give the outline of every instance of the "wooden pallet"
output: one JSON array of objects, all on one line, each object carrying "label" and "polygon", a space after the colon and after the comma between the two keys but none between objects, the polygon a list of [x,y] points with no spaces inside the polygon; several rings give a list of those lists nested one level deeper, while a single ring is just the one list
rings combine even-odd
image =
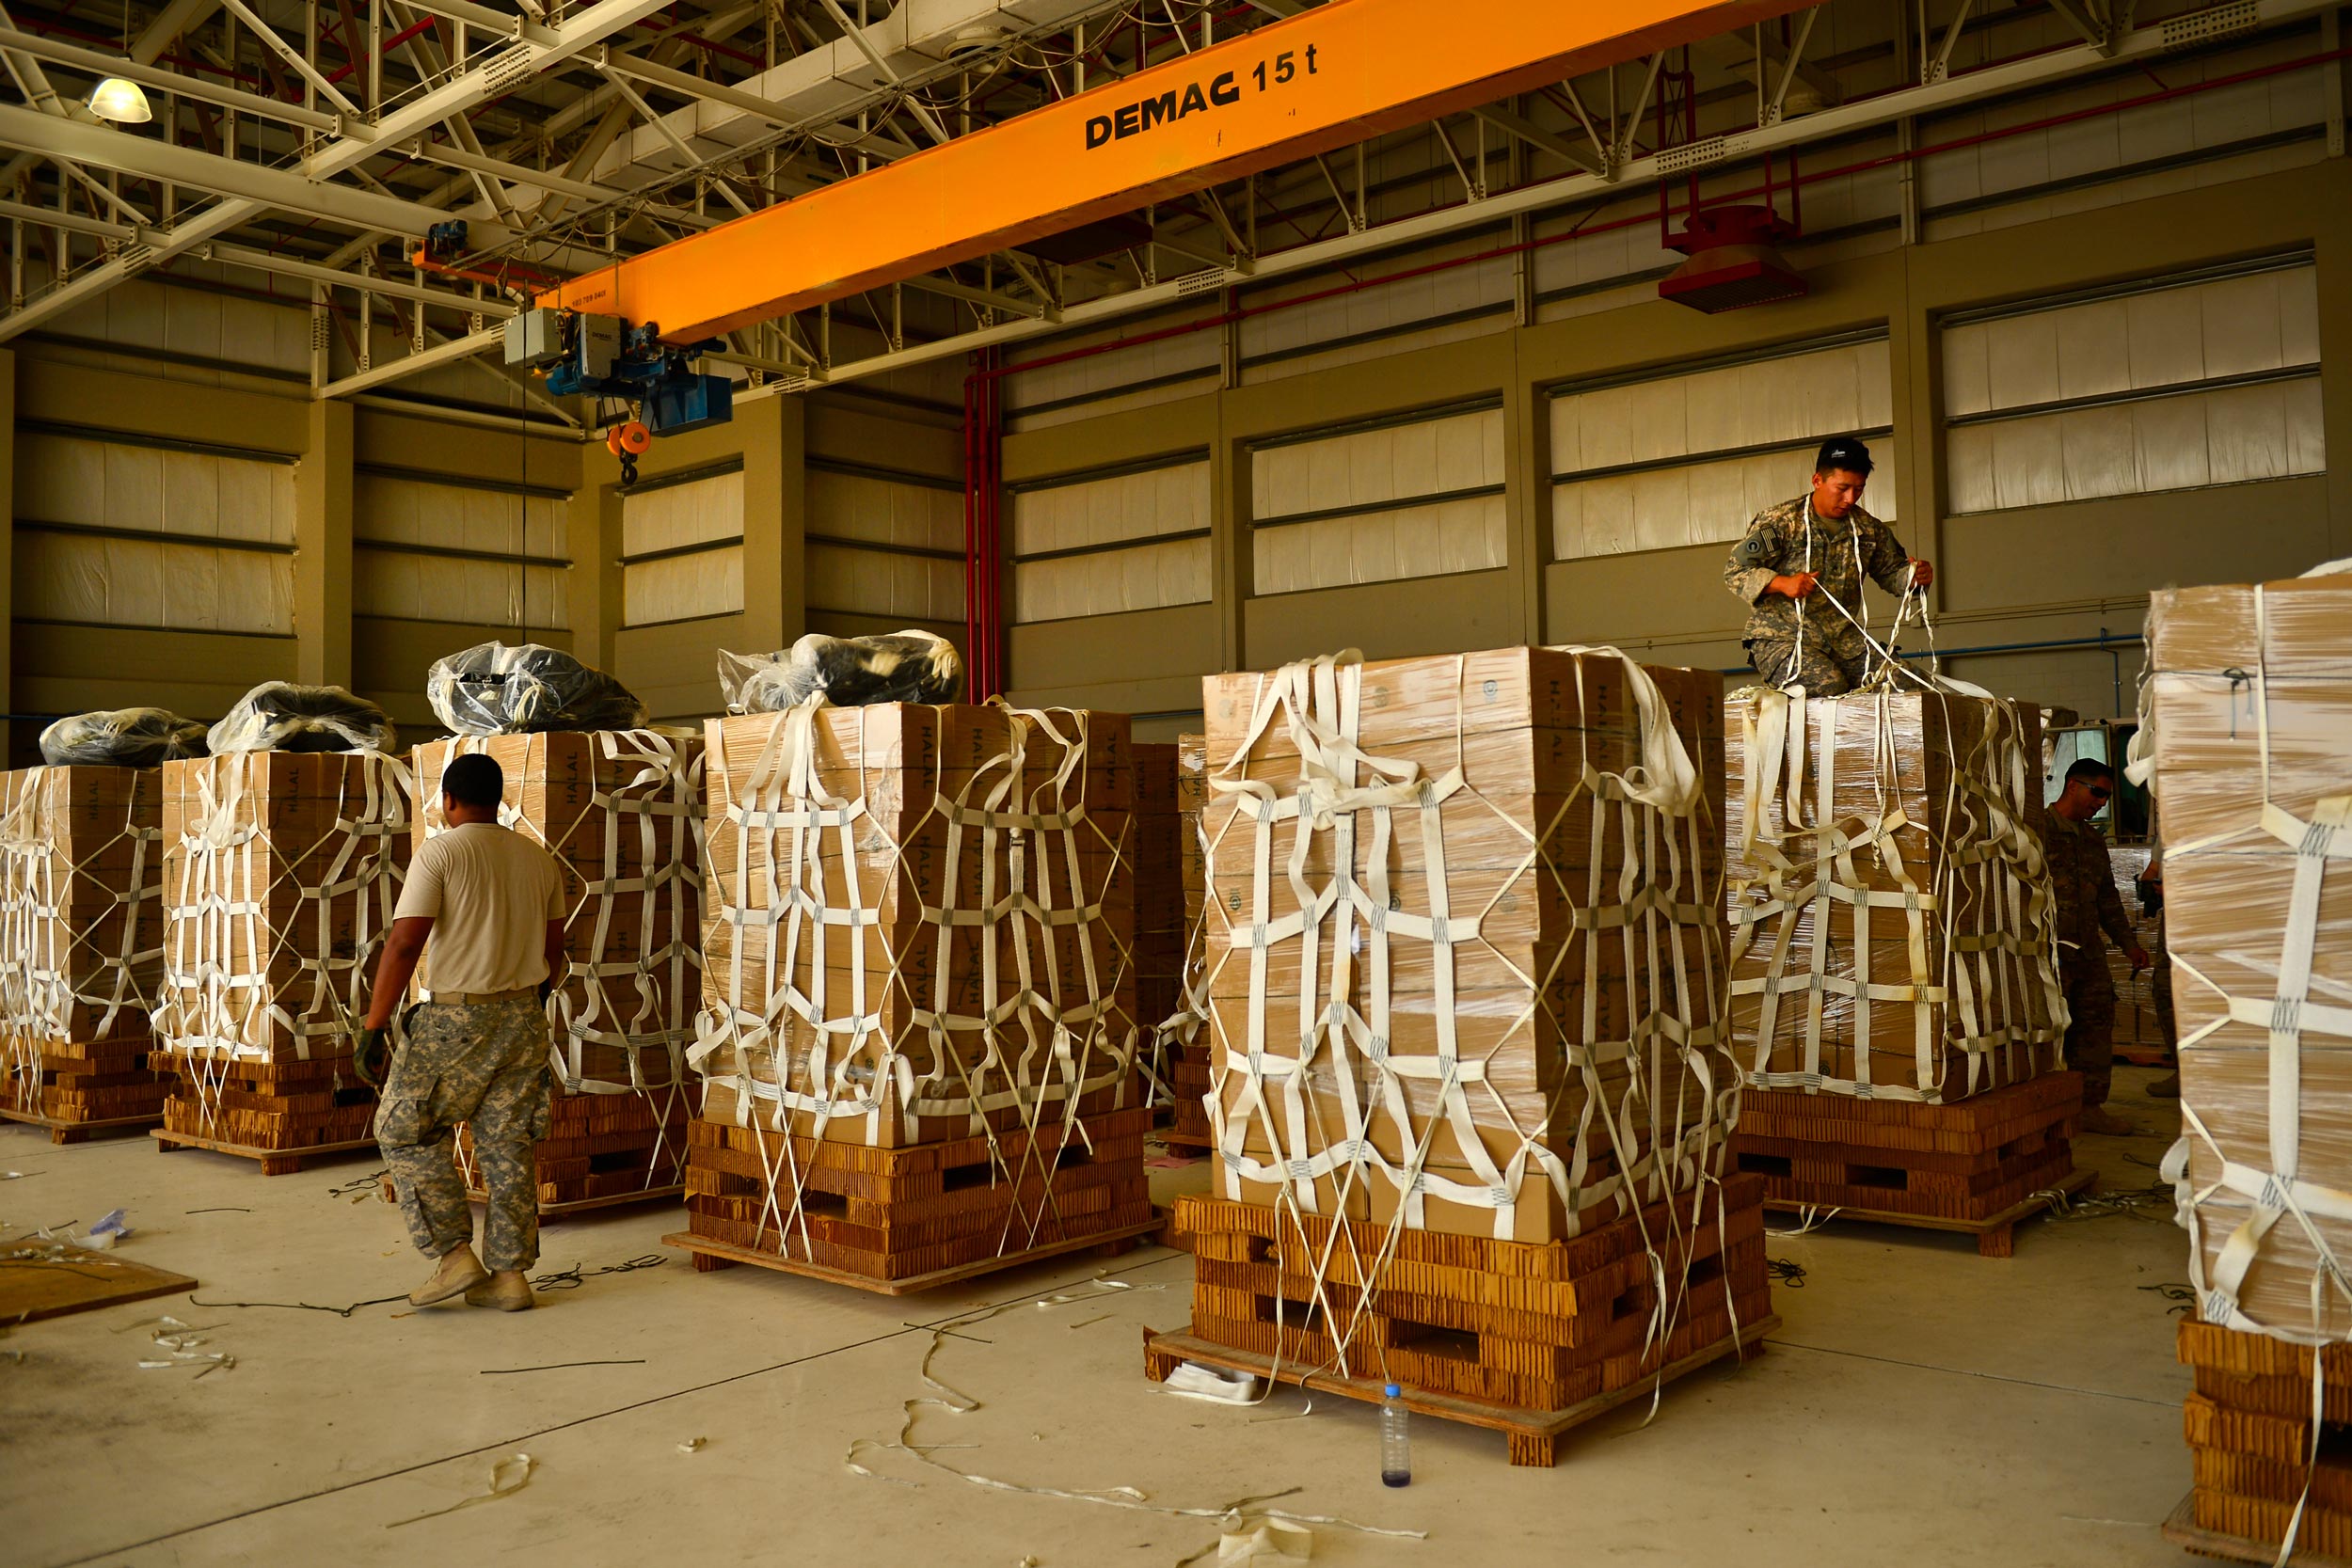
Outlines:
[{"label": "wooden pallet", "polygon": [[12,1325],[117,1305],[143,1301],[197,1290],[197,1279],[122,1257],[116,1250],[98,1251],[68,1246],[55,1267],[33,1266],[0,1269],[0,1322]]},{"label": "wooden pallet", "polygon": [[1134,1107],[1081,1117],[1076,1123],[891,1148],[700,1120],[691,1127],[685,1193],[691,1236],[743,1253],[803,1263],[828,1273],[879,1281],[938,1277],[1007,1266],[1060,1243],[1077,1246],[1153,1228],[1144,1158],[1150,1109]]},{"label": "wooden pallet", "polygon": [[0,1108],[0,1118],[47,1130],[53,1145],[72,1145],[107,1134],[151,1129],[162,1120],[161,1114],[82,1121],[65,1120],[28,1112]]},{"label": "wooden pallet", "polygon": [[[2162,1538],[2196,1555],[2234,1562],[2273,1565],[2280,1563],[2278,1542],[2265,1543],[2203,1527],[2197,1523],[2198,1494],[2194,1491],[2185,1497],[2161,1526]],[[2334,1556],[2298,1548],[2284,1560],[2287,1568],[2352,1568],[2352,1556]]]},{"label": "wooden pallet", "polygon": [[1166,1222],[1156,1215],[1149,1221],[1119,1227],[1095,1234],[1066,1238],[1022,1250],[897,1279],[880,1278],[751,1248],[736,1246],[686,1231],[663,1236],[662,1243],[690,1251],[695,1272],[713,1272],[744,1264],[804,1276],[889,1296],[904,1296],[1080,1250],[1092,1249],[1104,1256],[1119,1256],[1153,1238]]},{"label": "wooden pallet", "polygon": [[[1685,1196],[1562,1242],[1539,1244],[1416,1230],[1389,1235],[1386,1227],[1196,1196],[1179,1199],[1173,1223],[1191,1233],[1196,1260],[1191,1335],[1234,1351],[1359,1375],[1375,1369],[1408,1386],[1509,1409],[1556,1411],[1634,1383],[1771,1311],[1759,1178],[1735,1176],[1719,1195]],[[1652,1340],[1661,1271],[1673,1326],[1662,1343]]]},{"label": "wooden pallet", "polygon": [[[1452,1395],[1406,1389],[1401,1400],[1415,1414],[1506,1433],[1511,1465],[1547,1467],[1556,1465],[1561,1439],[1568,1432],[1626,1402],[1649,1396],[1653,1390],[1735,1353],[1743,1360],[1762,1351],[1766,1338],[1782,1326],[1780,1318],[1769,1314],[1704,1347],[1679,1358],[1625,1386],[1602,1392],[1557,1411],[1528,1410]],[[1386,1402],[1384,1382],[1342,1375],[1228,1348],[1196,1337],[1187,1330],[1163,1334],[1145,1333],[1146,1376],[1162,1383],[1184,1361],[1290,1383],[1311,1392],[1330,1391],[1375,1405]]]},{"label": "wooden pallet", "polygon": [[1976,1236],[1979,1257],[2007,1258],[2013,1256],[2015,1225],[2056,1207],[2058,1203],[2096,1187],[2096,1172],[2077,1169],[2004,1209],[1979,1217],[1954,1217],[1844,1206],[1825,1210],[1820,1204],[1768,1197],[1765,1206],[1770,1211],[1795,1214],[1819,1223],[1831,1219],[1866,1222]]},{"label": "wooden pallet", "polygon": [[258,1161],[265,1177],[298,1173],[310,1163],[323,1157],[377,1148],[374,1138],[326,1143],[289,1148],[272,1148],[234,1143],[156,1127],[150,1134],[158,1141],[159,1151],[168,1153],[186,1148],[195,1148]]},{"label": "wooden pallet", "polygon": [[2054,1194],[2069,1195],[2090,1185],[2090,1176],[2074,1169],[2071,1140],[2080,1111],[2080,1075],[2056,1071],[1947,1104],[1756,1088],[1745,1090],[1733,1148],[1739,1170],[1766,1178],[1768,1205],[1784,1212],[1831,1212],[1879,1222],[1975,1234],[1983,1256],[2010,1256],[2015,1221],[2052,1206]]},{"label": "wooden pallet", "polygon": [[1156,1140],[1173,1148],[1196,1149],[1204,1152],[1213,1151],[1216,1146],[1213,1136],[1181,1132],[1170,1127],[1155,1130],[1153,1135]]}]

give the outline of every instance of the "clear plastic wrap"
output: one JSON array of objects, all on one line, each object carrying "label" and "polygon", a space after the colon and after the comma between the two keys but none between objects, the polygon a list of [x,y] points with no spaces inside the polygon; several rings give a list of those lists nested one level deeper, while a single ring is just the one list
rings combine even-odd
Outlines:
[{"label": "clear plastic wrap", "polygon": [[779,713],[820,692],[834,705],[851,706],[891,703],[951,704],[962,694],[963,672],[960,655],[947,640],[926,630],[911,629],[893,634],[844,639],[812,633],[800,638],[788,651],[764,656],[745,656],[723,650],[718,655],[719,683],[730,714]]},{"label": "clear plastic wrap", "polygon": [[[2055,1067],[2060,1032],[2048,875],[2042,859],[2039,714],[2033,706],[1954,690],[1881,692],[1793,703],[1783,694],[1751,689],[1726,700],[1728,873],[1733,929],[1732,1018],[1754,1085],[1948,1102],[2032,1077]],[[1850,847],[1828,863],[1832,886],[1868,895],[1869,903],[1816,889],[1820,827],[1845,835]],[[1868,949],[1867,1011],[1857,1007],[1857,953]]]},{"label": "clear plastic wrap", "polygon": [[2206,1321],[2310,1343],[2352,1338],[2352,1303],[2341,1269],[2352,1243],[2352,578],[2339,574],[2268,583],[2174,590],[2153,595],[2150,622],[2151,669],[2142,701],[2153,740],[2157,807],[2165,839],[2165,915],[2179,1036],[2185,1132],[2170,1163],[2193,1241],[2192,1275]]},{"label": "clear plastic wrap", "polygon": [[425,694],[436,716],[453,733],[474,736],[528,733],[629,731],[644,727],[648,714],[640,700],[610,674],[588,666],[566,652],[533,643],[513,646],[492,641],[437,659],[428,671]]},{"label": "clear plastic wrap", "polygon": [[300,685],[274,680],[255,687],[209,730],[209,750],[215,756],[259,752],[394,752],[397,741],[396,729],[383,708],[340,687]]},{"label": "clear plastic wrap", "polygon": [[42,730],[39,744],[44,761],[51,766],[113,766],[153,768],[169,760],[206,755],[207,725],[157,707],[135,707],[117,710],[99,710],[60,718]]},{"label": "clear plastic wrap", "polygon": [[1219,1196],[1267,1203],[1285,1191],[1303,1207],[1422,1228],[1534,1242],[1580,1233],[1718,1171],[1739,1077],[1724,1037],[1722,678],[1710,673],[1638,667],[1613,650],[1519,649],[1359,665],[1349,657],[1206,680],[1203,943]]}]

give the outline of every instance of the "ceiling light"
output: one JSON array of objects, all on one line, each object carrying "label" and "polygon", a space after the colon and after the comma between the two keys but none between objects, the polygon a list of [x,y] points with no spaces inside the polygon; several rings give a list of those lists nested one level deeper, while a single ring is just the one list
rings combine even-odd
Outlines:
[{"label": "ceiling light", "polygon": [[107,77],[98,84],[87,101],[88,107],[101,119],[119,123],[133,124],[149,122],[152,116],[148,98],[137,84],[122,77]]}]

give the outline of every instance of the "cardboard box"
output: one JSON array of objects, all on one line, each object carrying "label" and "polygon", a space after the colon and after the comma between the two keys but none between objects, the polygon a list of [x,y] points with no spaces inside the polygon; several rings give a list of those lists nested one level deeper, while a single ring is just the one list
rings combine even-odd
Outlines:
[{"label": "cardboard box", "polygon": [[[2326,829],[2352,817],[2345,758],[2352,753],[2352,576],[2333,575],[2270,583],[2173,590],[2153,596],[2148,714],[2154,744],[2156,809],[2165,844],[2166,930],[2173,969],[2180,1051],[2183,1100],[2220,1150],[2191,1135],[2189,1183],[2198,1194],[2195,1238],[2211,1308],[2222,1250],[2245,1222],[2263,1212],[2264,1184],[2280,1166],[2278,1107],[2294,1107],[2295,1179],[2309,1189],[2344,1190],[2352,1178],[2352,1042],[2296,1001],[2340,1008],[2352,994],[2352,868],[2338,827],[2334,853],[2303,857],[2300,847],[2327,847]],[[2309,1202],[2264,1230],[2224,1326],[2311,1339],[2352,1339],[2352,1312],[2333,1289],[2313,1290],[2321,1242],[2339,1258],[2352,1243],[2352,1223]],[[2272,1037],[2271,1020],[2292,1020],[2294,1044]],[[2223,1160],[2251,1175],[2219,1188]],[[2262,1022],[2233,1019],[2229,1003],[2249,1006]],[[2291,931],[2310,929],[2308,958]]]},{"label": "cardboard box", "polygon": [[[2041,813],[2039,711],[2004,701],[1914,690],[1804,703],[1802,789],[1792,828],[1785,755],[1763,751],[1779,694],[1755,690],[1726,699],[1727,808],[1724,832],[1733,922],[1732,1035],[1750,1073],[1820,1072],[1824,1092],[1852,1094],[1863,1081],[1948,1101],[2033,1076],[2053,1067],[2056,1042],[2050,925],[2020,919],[2028,901],[2018,848],[2000,854],[1988,796],[2028,832]],[[1805,826],[1825,817],[1854,846],[1828,864],[1832,882],[1901,898],[1908,885],[1928,899],[1920,911],[1924,973],[1914,972],[1907,909],[1873,903],[1858,925],[1855,901],[1805,891],[1816,881],[1820,838]],[[1953,970],[1965,963],[1979,982],[1976,1034],[2015,1042],[1971,1059]],[[1809,988],[1818,955],[1821,974],[1851,989],[1857,979],[1915,993],[1867,1001]],[[1817,998],[1820,1022],[1818,1065],[1807,1066]],[[1770,1032],[1763,1028],[1767,990],[1779,993]],[[1763,803],[1750,839],[1749,785]],[[1922,1064],[1917,1042],[1923,1009],[1930,1045]],[[1773,847],[1793,867],[1780,872],[1764,847]],[[1957,939],[1993,944],[1979,958]]]}]

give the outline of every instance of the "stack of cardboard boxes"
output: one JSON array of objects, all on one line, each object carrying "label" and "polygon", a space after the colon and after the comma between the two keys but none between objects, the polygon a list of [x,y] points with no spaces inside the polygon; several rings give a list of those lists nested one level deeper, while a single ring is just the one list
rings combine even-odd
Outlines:
[{"label": "stack of cardboard boxes", "polygon": [[[549,998],[555,1085],[550,1130],[537,1148],[538,1196],[543,1212],[676,1193],[681,1187],[691,1098],[684,1059],[700,1003],[701,739],[638,731],[496,736],[429,743],[413,755],[418,785],[417,845],[444,829],[439,813],[440,779],[453,755],[481,751],[499,762],[506,782],[501,819],[555,856],[564,875],[567,969]],[[429,949],[417,983],[430,992],[432,954]],[[470,1145],[461,1137],[460,1161],[471,1179]]]},{"label": "stack of cardboard boxes", "polygon": [[[1357,1370],[1437,1330],[1477,1335],[1477,1355],[1433,1354],[1412,1362],[1420,1386],[1502,1402],[1579,1399],[1689,1352],[1769,1311],[1756,1182],[1718,1185],[1740,1077],[1724,1045],[1721,677],[1685,670],[1644,670],[1612,652],[1519,649],[1368,664],[1334,659],[1205,682],[1208,775],[1243,784],[1205,802],[1208,998],[1218,1201],[1187,1200],[1178,1218],[1200,1258],[1192,1333],[1219,1344]],[[1653,1250],[1682,1316],[1652,1341],[1632,1326],[1654,1307]],[[1559,1282],[1549,1297],[1498,1285],[1534,1277]],[[1352,1331],[1324,1293],[1364,1304]]]},{"label": "stack of cardboard boxes", "polygon": [[1164,1106],[1173,1101],[1173,1053],[1163,1026],[1178,1010],[1183,994],[1184,889],[1181,851],[1182,820],[1178,800],[1178,747],[1173,743],[1136,743],[1132,749],[1136,779],[1135,836],[1136,937],[1135,947],[1138,1026],[1146,1041],[1157,1098]]},{"label": "stack of cardboard boxes", "polygon": [[1178,1012],[1165,1031],[1176,1112],[1167,1135],[1171,1143],[1205,1148],[1213,1143],[1207,1106],[1212,1090],[1210,1044],[1201,990],[1208,969],[1207,862],[1200,824],[1207,793],[1205,768],[1207,742],[1205,735],[1184,735],[1177,741],[1177,794],[1180,812],[1179,847],[1184,900],[1184,944]]},{"label": "stack of cardboard boxes", "polygon": [[1150,1223],[1141,1143],[1151,1121],[1136,1063],[1135,769],[1124,717],[1079,711],[885,705],[714,719],[707,730],[707,863],[704,1013],[694,1054],[707,1085],[687,1173],[691,1242],[708,1257],[897,1281],[1078,1243]]},{"label": "stack of cardboard boxes", "polygon": [[1728,700],[1732,1030],[1749,1076],[1740,1134],[1740,1168],[1766,1175],[1773,1201],[1978,1222],[2068,1179],[2080,1081],[2071,1073],[2050,1081],[2063,1032],[2049,880],[2042,858],[2039,721],[2035,708],[1937,689],[1806,700],[1758,688]]},{"label": "stack of cardboard boxes", "polygon": [[2269,583],[2176,590],[2154,594],[2150,620],[2151,668],[2144,708],[2153,738],[2154,789],[2166,847],[2166,916],[2180,1037],[2182,1102],[2188,1128],[2176,1150],[2199,1319],[2182,1330],[2180,1358],[2196,1370],[2185,1422],[2195,1459],[2194,1524],[2276,1555],[2300,1503],[2300,1548],[2333,1559],[2352,1555],[2352,1466],[2311,1428],[2352,1419],[2352,1386],[2341,1343],[2352,1338],[2352,1302],[2340,1265],[2352,1247],[2352,1146],[2344,1135],[2352,1083],[2352,574]]},{"label": "stack of cardboard boxes", "polygon": [[59,1138],[101,1125],[145,1125],[161,1118],[166,1086],[146,1062],[152,1046],[149,1017],[162,972],[162,775],[154,769],[95,766],[34,768],[0,774],[0,1047],[5,1045],[0,1116],[49,1125]]},{"label": "stack of cardboard boxes", "polygon": [[[166,763],[163,771],[165,970],[156,1015],[157,1066],[177,1080],[165,1108],[166,1138],[258,1157],[367,1142],[376,1097],[351,1071],[352,1027],[365,1013],[377,953],[391,921],[408,855],[409,797],[405,769],[382,753],[251,752]],[[264,1170],[293,1170],[294,1164],[264,1158]]]}]

